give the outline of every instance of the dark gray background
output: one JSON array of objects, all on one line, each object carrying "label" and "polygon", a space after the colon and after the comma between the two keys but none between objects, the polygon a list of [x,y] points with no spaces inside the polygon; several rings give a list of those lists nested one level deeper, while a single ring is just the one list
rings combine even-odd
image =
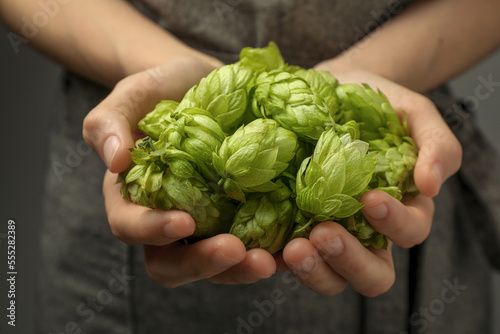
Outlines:
[{"label": "dark gray background", "polygon": [[[37,270],[38,227],[40,223],[40,204],[43,172],[48,164],[46,153],[47,146],[46,137],[49,120],[49,112],[55,101],[56,84],[60,74],[60,67],[30,48],[29,44],[20,46],[17,54],[8,39],[8,30],[0,23],[0,106],[1,142],[0,154],[1,158],[0,181],[2,225],[0,233],[5,233],[8,220],[13,219],[16,223],[17,248],[16,328],[8,327],[6,317],[7,289],[5,285],[6,265],[6,240],[4,235],[0,235],[0,333],[16,333],[29,334],[34,332],[32,317],[37,311],[34,305],[34,298]],[[500,82],[500,50],[453,81],[451,86],[460,97],[476,96],[476,88],[480,83],[481,77],[486,78],[491,75],[494,81]],[[486,99],[479,101],[479,122],[496,147],[500,151],[500,134],[498,130],[500,123],[500,86]],[[500,279],[497,279],[496,295],[500,295]],[[500,323],[496,332],[500,332]]]}]

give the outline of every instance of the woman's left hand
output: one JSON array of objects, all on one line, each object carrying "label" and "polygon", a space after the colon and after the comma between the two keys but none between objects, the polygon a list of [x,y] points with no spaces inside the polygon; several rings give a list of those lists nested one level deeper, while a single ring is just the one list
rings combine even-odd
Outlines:
[{"label": "woman's left hand", "polygon": [[362,196],[361,201],[365,203],[362,212],[375,229],[389,238],[389,244],[387,250],[362,247],[360,242],[338,223],[332,222],[324,222],[319,224],[312,230],[309,239],[299,238],[292,240],[283,250],[283,260],[300,282],[322,295],[332,295],[342,292],[348,284],[361,294],[367,296],[376,296],[385,292],[394,284],[395,272],[391,249],[393,243],[404,248],[409,248],[424,241],[430,233],[434,210],[434,204],[432,198],[438,194],[440,188],[446,179],[458,171],[461,164],[462,151],[459,143],[432,102],[423,96],[395,83],[369,72],[361,71],[335,72],[326,61],[318,65],[316,69],[329,70],[343,83],[366,83],[375,89],[380,89],[388,98],[395,110],[406,112],[408,125],[411,135],[419,149],[419,154],[414,173],[414,179],[420,193],[417,197],[405,196],[401,202],[381,191],[370,191]]}]

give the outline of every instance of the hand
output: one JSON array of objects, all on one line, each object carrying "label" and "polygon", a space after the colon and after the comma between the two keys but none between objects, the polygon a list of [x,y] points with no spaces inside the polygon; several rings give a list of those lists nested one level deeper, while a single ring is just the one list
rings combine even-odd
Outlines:
[{"label": "hand", "polygon": [[458,171],[461,164],[461,146],[448,127],[431,101],[420,95],[374,74],[362,71],[336,72],[326,63],[322,63],[316,69],[329,70],[343,83],[367,83],[373,88],[384,92],[395,109],[405,111],[411,136],[419,148],[419,154],[414,173],[415,182],[421,194],[415,197],[407,196],[400,202],[381,191],[370,191],[362,196],[361,201],[365,203],[362,212],[375,229],[388,237],[390,243],[386,251],[363,247],[358,240],[339,224],[332,222],[324,222],[317,225],[312,231],[308,240],[302,238],[292,240],[283,250],[283,259],[290,269],[303,284],[320,294],[329,295],[340,293],[348,283],[357,291],[366,296],[376,296],[388,290],[394,283],[395,275],[391,249],[393,243],[404,248],[408,248],[423,242],[430,233],[434,208],[432,197],[437,195],[441,186],[446,179]]},{"label": "hand", "polygon": [[180,100],[187,90],[216,67],[212,64],[194,58],[180,58],[166,64],[130,76],[118,83],[110,95],[88,114],[84,122],[84,138],[91,147],[98,152],[108,168],[104,178],[103,189],[106,209],[111,230],[116,237],[128,244],[145,244],[145,263],[148,274],[154,281],[166,287],[173,287],[197,280],[205,279],[219,283],[250,283],[272,275],[277,268],[273,256],[261,249],[255,249],[247,252],[244,245],[237,237],[228,234],[220,235],[188,245],[183,244],[180,240],[192,234],[195,228],[195,223],[189,214],[181,211],[168,211],[154,210],[123,200],[120,194],[120,186],[115,184],[116,174],[126,169],[130,163],[130,152],[126,149],[134,146],[134,141],[141,135],[137,128],[137,122],[162,99]]}]

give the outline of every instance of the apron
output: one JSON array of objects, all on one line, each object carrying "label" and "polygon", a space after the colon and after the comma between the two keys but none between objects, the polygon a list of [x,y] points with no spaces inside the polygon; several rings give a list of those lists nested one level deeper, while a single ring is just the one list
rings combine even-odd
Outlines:
[{"label": "apron", "polygon": [[[84,116],[109,93],[107,89],[67,72],[62,80],[58,106],[54,111],[50,140],[50,163],[47,167],[44,202],[44,219],[41,236],[42,268],[39,283],[38,333],[76,332],[97,334],[204,333],[381,333],[490,333],[492,316],[491,276],[493,264],[500,269],[500,221],[499,176],[500,160],[473,123],[473,112],[467,110],[443,88],[427,94],[435,103],[464,147],[463,169],[445,183],[435,200],[436,210],[431,234],[423,244],[409,250],[393,246],[397,282],[389,291],[379,297],[365,298],[348,287],[337,296],[320,296],[298,283],[290,273],[278,273],[270,278],[248,285],[218,285],[202,281],[171,289],[162,288],[150,280],[145,271],[143,247],[125,245],[113,236],[108,226],[101,189],[105,167],[98,156],[85,145],[81,133]],[[278,44],[287,62],[307,67],[337,55],[355,44],[379,25],[402,11],[409,1],[373,0],[369,1],[227,0],[202,1],[136,0],[132,5],[190,46],[228,62],[236,61],[241,48],[246,46],[263,47],[272,39]]]}]

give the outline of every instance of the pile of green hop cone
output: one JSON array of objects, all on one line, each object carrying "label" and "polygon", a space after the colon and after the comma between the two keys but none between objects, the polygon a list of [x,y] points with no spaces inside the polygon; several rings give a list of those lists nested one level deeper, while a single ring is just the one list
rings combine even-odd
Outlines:
[{"label": "pile of green hop cone", "polygon": [[387,238],[373,229],[360,211],[363,205],[359,200],[362,194],[373,189],[383,190],[400,201],[405,193],[417,194],[413,179],[413,169],[417,159],[417,148],[410,136],[405,121],[401,121],[385,96],[366,85],[341,84],[329,72],[303,68],[286,64],[277,46],[271,42],[266,48],[242,48],[239,61],[214,70],[188,91],[180,102],[163,100],[139,122],[138,127],[146,135],[131,149],[132,165],[118,177],[123,198],[144,206],[164,210],[183,210],[192,216],[197,226],[191,240],[197,240],[223,233],[231,233],[240,238],[247,248],[263,248],[272,254],[283,249],[290,240],[297,237],[307,237],[314,226],[323,221],[335,221],[341,224],[364,245],[379,248],[387,248]]}]

